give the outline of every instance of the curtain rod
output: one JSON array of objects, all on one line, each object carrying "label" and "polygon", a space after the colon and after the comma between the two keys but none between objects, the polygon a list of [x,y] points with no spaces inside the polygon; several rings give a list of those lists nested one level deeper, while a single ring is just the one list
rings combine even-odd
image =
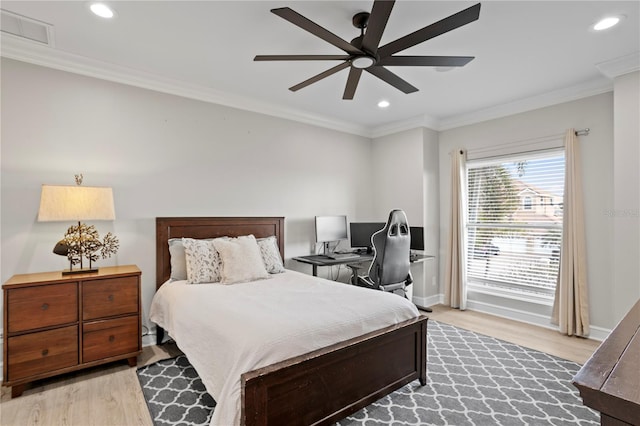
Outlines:
[{"label": "curtain rod", "polygon": [[583,129],[577,130],[574,132],[576,136],[588,136],[590,131],[590,128],[587,128]]}]

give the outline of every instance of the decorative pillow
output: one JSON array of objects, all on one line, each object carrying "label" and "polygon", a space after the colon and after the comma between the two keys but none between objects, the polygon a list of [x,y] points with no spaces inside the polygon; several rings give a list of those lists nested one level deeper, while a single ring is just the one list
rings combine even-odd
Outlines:
[{"label": "decorative pillow", "polygon": [[168,241],[170,255],[170,259],[171,271],[170,278],[173,280],[186,280],[187,278],[186,258],[185,249],[181,238],[173,238]]},{"label": "decorative pillow", "polygon": [[257,241],[264,264],[267,272],[272,274],[285,272],[285,270],[275,235],[269,237],[256,239]]},{"label": "decorative pillow", "polygon": [[256,239],[253,235],[236,237],[224,240],[218,239],[212,241],[222,260],[221,284],[230,284],[251,281],[268,278],[269,275],[265,268]]},{"label": "decorative pillow", "polygon": [[221,272],[222,264],[220,256],[216,249],[215,242],[217,239],[202,240],[187,238],[183,238],[182,241],[184,246],[186,258],[186,270],[187,280],[189,284],[210,283],[219,282],[221,277]]}]

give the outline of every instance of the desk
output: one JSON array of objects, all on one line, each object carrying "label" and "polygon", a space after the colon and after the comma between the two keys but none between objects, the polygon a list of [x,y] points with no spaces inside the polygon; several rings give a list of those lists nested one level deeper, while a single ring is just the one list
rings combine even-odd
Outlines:
[{"label": "desk", "polygon": [[[350,262],[346,264],[352,271],[352,276],[351,281],[353,285],[358,285],[358,272],[360,269],[369,268],[369,264],[365,265],[361,262],[357,263],[358,262]],[[410,258],[410,264],[424,262],[424,261],[435,258],[435,256],[432,256],[419,254],[417,255],[412,255]],[[373,260],[373,256],[371,256],[371,260]]]},{"label": "desk", "polygon": [[337,259],[332,259],[324,255],[315,255],[295,257],[293,259],[300,262],[312,265],[312,272],[313,276],[317,276],[317,270],[318,266],[326,266],[343,265],[368,263],[373,260],[373,254],[358,254],[359,258]]},{"label": "desk", "polygon": [[[359,258],[339,259],[331,259],[324,255],[315,255],[295,257],[293,259],[300,262],[312,265],[312,272],[313,276],[317,276],[317,270],[318,266],[323,266],[346,265],[352,270],[352,284],[357,285],[358,270],[366,268],[368,269],[370,262],[374,259],[374,254],[358,254]],[[421,255],[413,255],[410,259],[410,263],[416,263],[423,262],[429,259],[433,259],[435,256]]]}]

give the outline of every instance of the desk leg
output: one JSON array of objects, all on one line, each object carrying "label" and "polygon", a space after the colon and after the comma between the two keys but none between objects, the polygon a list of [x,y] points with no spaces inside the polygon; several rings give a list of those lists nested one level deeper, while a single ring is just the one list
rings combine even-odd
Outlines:
[{"label": "desk leg", "polygon": [[355,264],[347,264],[347,267],[351,269],[352,276],[351,277],[351,284],[357,286],[358,284],[358,270],[360,269],[359,265]]},{"label": "desk leg", "polygon": [[318,269],[317,265],[313,264],[312,267],[312,274],[313,276],[317,276],[317,269]]}]

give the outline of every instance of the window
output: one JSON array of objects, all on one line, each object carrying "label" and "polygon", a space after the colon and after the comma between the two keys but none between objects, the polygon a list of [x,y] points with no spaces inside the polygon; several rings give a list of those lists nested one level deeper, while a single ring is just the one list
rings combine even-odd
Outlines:
[{"label": "window", "polygon": [[[479,160],[470,160],[467,164],[468,203],[467,236],[467,275],[471,288],[482,288],[505,293],[516,293],[547,297],[553,297],[558,274],[562,227],[562,213],[564,186],[564,152],[555,150],[532,154]],[[534,200],[541,203],[538,207],[532,205]]]}]

